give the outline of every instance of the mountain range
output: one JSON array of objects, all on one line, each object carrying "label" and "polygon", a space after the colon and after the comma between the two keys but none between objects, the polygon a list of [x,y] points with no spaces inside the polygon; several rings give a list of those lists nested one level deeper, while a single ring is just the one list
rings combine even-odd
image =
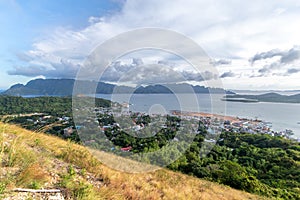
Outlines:
[{"label": "mountain range", "polygon": [[[80,89],[78,89],[77,93],[84,94],[93,94],[92,88],[97,84],[96,93],[101,94],[124,93],[149,94],[154,94],[183,93],[187,93],[186,89],[191,87],[195,93],[207,93],[234,94],[236,93],[218,88],[209,88],[202,86],[195,86],[189,85],[185,83],[179,84],[168,84],[164,85],[156,84],[158,85],[140,86],[135,88],[127,86],[122,86],[101,82],[89,81],[81,80],[76,82],[80,84]],[[27,95],[50,95],[68,96],[73,94],[73,88],[75,83],[75,79],[37,79],[29,81],[26,85],[20,84],[16,84],[12,86],[1,94],[8,95],[20,96]],[[172,91],[168,89],[172,87]]]}]

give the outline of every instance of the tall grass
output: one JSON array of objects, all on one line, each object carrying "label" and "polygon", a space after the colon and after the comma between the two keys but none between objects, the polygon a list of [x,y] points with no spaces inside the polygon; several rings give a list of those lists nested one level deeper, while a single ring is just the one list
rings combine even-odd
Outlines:
[{"label": "tall grass", "polygon": [[[86,148],[68,141],[61,140],[57,137],[51,136],[44,134],[31,132],[15,126],[0,123],[0,138],[1,168],[8,170],[4,178],[0,178],[0,183],[6,183],[0,186],[0,193],[6,190],[16,187],[29,187],[33,188],[48,187],[61,188],[71,199],[85,199],[89,200],[106,199],[208,199],[262,199],[261,197],[232,189],[228,187],[202,180],[189,176],[163,169],[149,173],[141,173],[133,174],[125,173],[113,170],[105,166],[90,153]],[[57,160],[60,164],[56,172],[59,178],[58,182],[49,185],[49,180],[52,172],[49,163],[55,164]],[[92,176],[103,184],[98,189],[89,181],[88,176]],[[107,152],[101,157],[112,157]]]}]

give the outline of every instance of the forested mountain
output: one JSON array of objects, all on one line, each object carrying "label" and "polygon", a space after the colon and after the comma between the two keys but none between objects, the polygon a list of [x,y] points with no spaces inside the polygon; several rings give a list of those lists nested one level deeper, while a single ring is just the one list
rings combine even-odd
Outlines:
[{"label": "forested mountain", "polygon": [[[218,88],[207,88],[203,86],[195,86],[184,84],[176,84],[158,85],[140,86],[136,88],[125,86],[119,86],[102,82],[86,81],[78,81],[81,88],[80,93],[85,94],[90,94],[95,92],[91,88],[96,84],[98,84],[96,91],[96,93],[101,94],[124,93],[138,93],[142,94],[159,93],[187,93],[186,88],[190,86],[196,93],[221,93],[232,94],[232,92],[226,91],[222,89]],[[12,86],[7,90],[1,93],[7,95],[14,95],[18,96],[23,95],[58,95],[63,96],[72,95],[75,81],[74,79],[38,79],[29,81],[26,85],[20,84],[16,84]],[[168,89],[172,87],[172,91]]]}]

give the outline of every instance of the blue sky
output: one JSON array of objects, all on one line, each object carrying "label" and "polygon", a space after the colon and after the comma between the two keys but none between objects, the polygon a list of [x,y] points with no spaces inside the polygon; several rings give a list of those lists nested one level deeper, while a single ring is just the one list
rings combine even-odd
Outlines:
[{"label": "blue sky", "polygon": [[[1,27],[0,36],[0,89],[5,89],[16,83],[25,83],[29,80],[39,77],[48,78],[72,78],[81,66],[84,60],[93,49],[106,40],[123,32],[138,28],[149,27],[158,27],[176,31],[189,37],[199,44],[212,59],[212,64],[216,67],[225,88],[262,90],[267,89],[300,89],[300,0],[264,0],[242,1],[230,0],[226,1],[220,0],[211,1],[197,0],[186,1],[180,0],[105,0],[25,0],[0,0],[0,23]],[[153,53],[146,55],[137,53],[126,58],[136,58],[144,60],[140,64],[164,63],[167,67],[174,66],[176,71],[189,75],[189,80],[194,80],[194,84],[202,84],[199,74],[187,70],[182,66],[169,62],[162,55]],[[107,77],[113,77],[115,73],[137,65],[126,60],[113,67]],[[214,85],[214,76],[209,76],[208,85]],[[159,67],[153,67],[154,74],[158,74]],[[162,73],[165,77],[161,78],[167,80],[170,74]]]},{"label": "blue sky", "polygon": [[57,29],[59,27],[67,27],[75,30],[79,30],[89,25],[88,19],[92,16],[112,15],[114,13],[119,11],[122,4],[118,1],[92,0],[61,0],[57,1],[47,0],[0,0],[0,23],[2,27],[0,33],[0,64],[1,70],[0,74],[1,78],[0,83],[0,88],[4,89],[17,82],[25,82],[31,78],[24,76],[15,76],[7,75],[7,71],[11,69],[14,66],[24,64],[18,57],[23,52],[31,49],[34,42],[48,37],[49,30]]}]

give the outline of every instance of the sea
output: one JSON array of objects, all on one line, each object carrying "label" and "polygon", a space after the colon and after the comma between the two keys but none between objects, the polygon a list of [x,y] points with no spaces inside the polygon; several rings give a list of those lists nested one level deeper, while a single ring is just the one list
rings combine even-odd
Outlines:
[{"label": "sea", "polygon": [[[300,138],[300,104],[294,103],[283,103],[261,102],[251,103],[239,102],[223,101],[221,100],[224,95],[220,94],[98,94],[90,96],[111,100],[114,102],[129,104],[129,110],[136,112],[153,113],[167,114],[174,110],[197,112],[201,112],[217,114],[242,118],[261,120],[271,125],[271,129],[275,131],[283,131],[287,129],[292,130],[295,138]],[[26,95],[27,98],[41,96],[44,95]],[[281,93],[286,95],[290,95],[295,93]],[[252,92],[251,94],[261,94]]]},{"label": "sea", "polygon": [[97,94],[96,97],[102,98],[129,105],[129,110],[138,112],[153,113],[168,113],[173,110],[200,112],[210,113],[243,118],[262,120],[269,123],[273,131],[283,131],[287,129],[292,130],[295,138],[300,138],[300,104],[292,103],[277,103],[265,102],[249,103],[239,102],[221,101],[223,95],[217,94],[111,94]]}]

